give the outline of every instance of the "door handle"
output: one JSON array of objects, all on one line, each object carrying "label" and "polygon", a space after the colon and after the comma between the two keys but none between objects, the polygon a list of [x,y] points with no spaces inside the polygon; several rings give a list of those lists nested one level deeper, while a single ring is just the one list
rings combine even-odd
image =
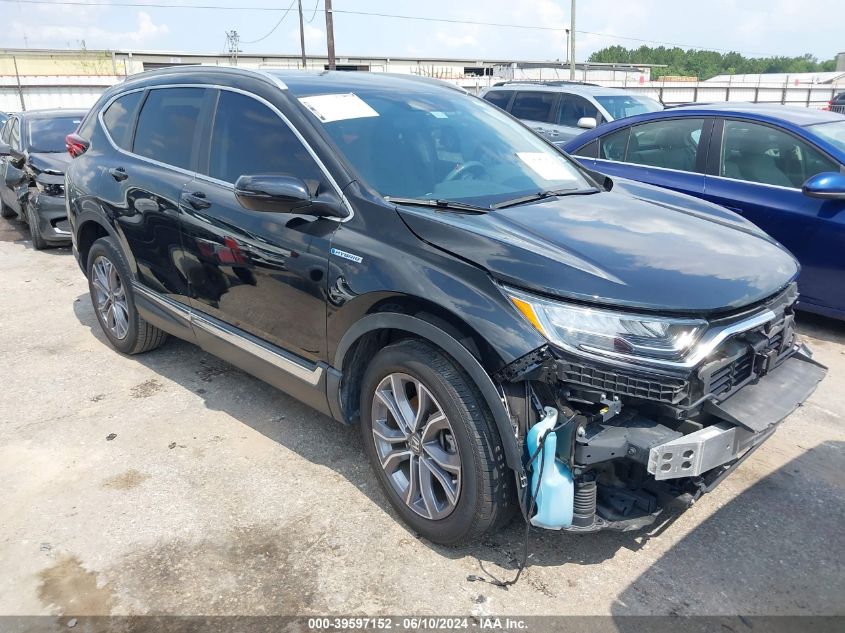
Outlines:
[{"label": "door handle", "polygon": [[211,204],[206,198],[205,193],[199,191],[195,192],[182,194],[182,200],[187,203],[196,210],[205,209],[211,206]]},{"label": "door handle", "polygon": [[112,168],[107,171],[116,181],[120,182],[125,180],[129,177],[127,173],[123,167],[115,167],[117,168]]}]

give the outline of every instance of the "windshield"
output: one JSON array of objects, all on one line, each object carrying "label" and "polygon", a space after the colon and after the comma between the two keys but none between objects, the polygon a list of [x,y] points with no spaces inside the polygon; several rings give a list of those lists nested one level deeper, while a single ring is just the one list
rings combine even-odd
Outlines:
[{"label": "windshield", "polygon": [[318,119],[348,161],[370,185],[383,196],[421,200],[459,201],[483,207],[540,191],[567,191],[592,190],[592,185],[569,159],[498,109],[482,100],[457,91],[428,89],[409,92],[367,87],[353,93],[320,95],[300,98],[300,102]]},{"label": "windshield", "polygon": [[811,125],[808,129],[817,136],[835,146],[839,149],[845,152],[845,120],[830,123],[826,123]]},{"label": "windshield", "polygon": [[614,95],[612,96],[596,96],[595,98],[614,120],[645,113],[659,111],[664,109],[663,105],[656,101],[647,97],[632,95]]},{"label": "windshield", "polygon": [[69,117],[46,118],[37,118],[29,120],[29,132],[28,147],[31,152],[38,152],[50,153],[66,151],[65,137],[76,130],[81,120],[82,116],[67,116]]}]

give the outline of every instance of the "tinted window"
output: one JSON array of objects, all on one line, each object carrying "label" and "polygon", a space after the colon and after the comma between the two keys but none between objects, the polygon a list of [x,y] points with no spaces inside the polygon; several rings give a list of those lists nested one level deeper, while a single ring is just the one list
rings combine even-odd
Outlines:
[{"label": "tinted window", "polygon": [[140,91],[122,96],[113,102],[103,113],[103,119],[105,126],[114,142],[123,149],[129,149],[131,145],[130,133],[135,112],[144,93]]},{"label": "tinted window", "polygon": [[82,117],[77,115],[72,117],[40,118],[30,119],[28,123],[28,148],[34,152],[66,152],[65,137],[76,130],[80,123]]},{"label": "tinted window", "polygon": [[583,117],[590,117],[598,120],[599,113],[596,107],[587,100],[580,96],[561,93],[557,119],[557,124],[565,126],[577,127],[578,120]]},{"label": "tinted window", "polygon": [[506,109],[512,93],[511,91],[492,91],[485,94],[484,99],[497,106],[503,109]]},{"label": "tinted window", "polygon": [[720,175],[727,177],[759,183],[789,187],[800,188],[806,179],[818,173],[829,171],[839,171],[839,166],[810,145],[787,133],[768,126],[738,121],[726,120],[724,125]]},{"label": "tinted window", "polygon": [[579,148],[575,149],[572,153],[574,155],[587,158],[598,158],[599,140],[597,139]]},{"label": "tinted window", "polygon": [[18,150],[22,149],[20,145],[20,122],[18,118],[12,118],[11,121],[9,143],[12,147]]},{"label": "tinted window", "polygon": [[2,127],[2,131],[0,131],[0,139],[3,142],[8,144],[10,139],[11,125],[11,119],[7,119],[4,123]]},{"label": "tinted window", "polygon": [[634,126],[629,140],[625,162],[636,164],[674,169],[684,171],[695,171],[696,156],[704,122],[703,119],[684,118],[650,123]]},{"label": "tinted window", "polygon": [[630,131],[630,128],[626,127],[604,136],[600,140],[600,145],[599,158],[608,160],[619,161],[623,161],[625,156],[626,148]]},{"label": "tinted window", "polygon": [[221,91],[211,137],[208,176],[233,184],[242,175],[265,174],[282,174],[293,175],[305,180],[320,180],[321,172],[304,146],[277,114],[253,98],[237,93]]},{"label": "tinted window", "polygon": [[138,120],[133,151],[137,154],[148,157],[167,164],[187,169],[190,168],[194,134],[198,121],[205,90],[198,88],[167,88],[151,90],[143,106]]},{"label": "tinted window", "polygon": [[663,110],[664,108],[660,103],[650,98],[632,95],[614,95],[612,96],[596,96],[595,98],[604,109],[608,111],[613,120],[645,113]]},{"label": "tinted window", "polygon": [[518,92],[515,97],[511,109],[511,114],[516,118],[535,121],[547,122],[550,120],[552,108],[554,104],[556,95],[554,93],[533,91],[531,92]]}]

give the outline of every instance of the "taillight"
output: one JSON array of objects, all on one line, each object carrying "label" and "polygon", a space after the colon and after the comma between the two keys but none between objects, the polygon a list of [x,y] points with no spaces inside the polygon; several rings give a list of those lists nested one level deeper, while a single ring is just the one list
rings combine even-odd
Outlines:
[{"label": "taillight", "polygon": [[87,141],[74,132],[66,136],[66,147],[69,154],[74,158],[80,156],[88,149],[89,145],[88,141]]}]

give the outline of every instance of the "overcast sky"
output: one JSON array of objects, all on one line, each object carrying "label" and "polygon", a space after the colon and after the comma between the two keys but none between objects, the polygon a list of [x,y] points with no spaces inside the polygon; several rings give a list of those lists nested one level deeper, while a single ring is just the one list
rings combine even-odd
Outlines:
[{"label": "overcast sky", "polygon": [[[3,47],[79,48],[83,39],[88,49],[159,50],[195,52],[218,52],[224,49],[226,30],[237,29],[244,53],[298,53],[299,46],[296,4],[274,32],[259,42],[248,43],[266,36],[292,2],[285,0],[72,0],[108,6],[38,5],[20,0],[0,0],[0,15],[4,24]],[[749,55],[797,55],[809,53],[826,60],[845,49],[845,0],[579,0],[576,25],[577,35],[577,57],[579,62],[601,47],[617,44],[633,48],[643,43],[662,43],[717,50],[734,50]],[[565,58],[565,33],[561,31],[416,21],[335,13],[335,37],[338,56],[353,55],[417,56],[548,60]],[[334,0],[334,9],[505,24],[566,28],[570,21],[570,0]],[[306,23],[306,48],[309,53],[325,54],[325,23],[321,0],[303,0]],[[122,4],[216,5],[237,6],[238,10],[128,6]],[[255,6],[276,9],[262,11]]]}]

